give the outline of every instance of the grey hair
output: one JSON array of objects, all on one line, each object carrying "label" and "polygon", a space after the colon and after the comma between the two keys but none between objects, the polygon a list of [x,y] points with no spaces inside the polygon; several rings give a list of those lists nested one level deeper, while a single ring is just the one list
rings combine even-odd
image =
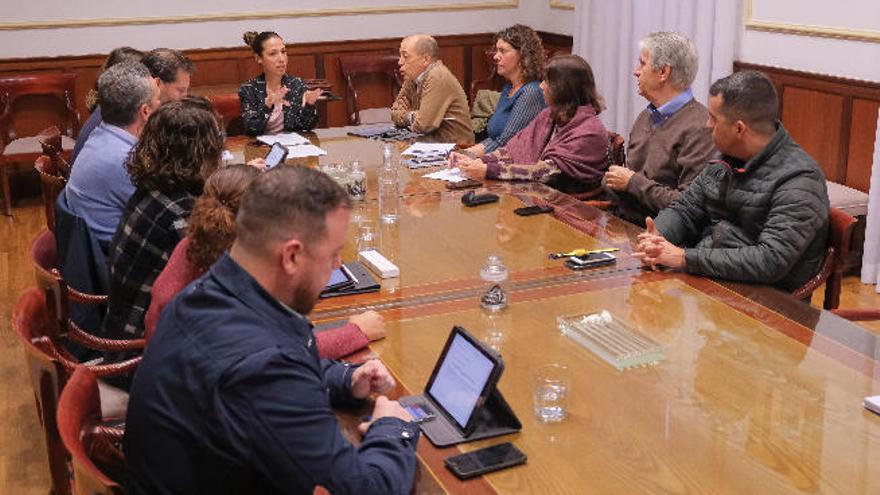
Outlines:
[{"label": "grey hair", "polygon": [[697,74],[699,60],[696,48],[692,41],[682,34],[675,32],[654,32],[644,37],[639,43],[640,50],[646,50],[651,67],[655,70],[661,70],[664,65],[669,65],[671,69],[670,83],[679,89],[685,89],[691,86]]},{"label": "grey hair", "polygon": [[440,56],[439,46],[435,38],[429,35],[423,34],[417,34],[410,37],[408,37],[414,41],[414,47],[417,54],[429,56],[432,60],[438,60]]},{"label": "grey hair", "polygon": [[139,62],[127,61],[115,65],[103,72],[98,80],[98,95],[103,120],[112,125],[123,127],[127,126],[135,121],[138,111],[143,104],[149,103],[153,96],[152,76],[146,66]]}]

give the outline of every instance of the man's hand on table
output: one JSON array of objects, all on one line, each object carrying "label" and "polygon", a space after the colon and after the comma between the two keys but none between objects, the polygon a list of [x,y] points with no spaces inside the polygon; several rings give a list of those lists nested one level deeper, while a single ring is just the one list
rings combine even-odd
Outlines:
[{"label": "man's hand on table", "polygon": [[652,218],[648,217],[646,220],[647,232],[643,233],[638,236],[638,251],[633,253],[633,256],[641,259],[643,265],[650,267],[653,271],[657,269],[657,265],[661,265],[673,268],[683,268],[685,265],[685,251],[666,240],[656,229]]}]

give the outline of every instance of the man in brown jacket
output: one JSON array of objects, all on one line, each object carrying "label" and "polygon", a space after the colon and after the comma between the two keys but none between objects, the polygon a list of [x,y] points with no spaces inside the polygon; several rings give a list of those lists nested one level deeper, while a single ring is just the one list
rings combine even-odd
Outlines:
[{"label": "man in brown jacket", "polygon": [[701,171],[716,154],[710,132],[706,126],[708,112],[705,106],[694,99],[690,87],[697,73],[698,58],[695,46],[687,37],[675,32],[658,32],[647,35],[640,43],[640,60],[633,74],[638,80],[638,92],[650,103],[637,118],[630,133],[625,166],[611,166],[605,176],[605,183],[615,204],[615,214],[642,226],[646,217],[654,217],[682,194]]},{"label": "man in brown jacket", "polygon": [[418,34],[404,38],[400,47],[400,57],[398,63],[405,80],[401,89],[392,107],[392,118],[396,127],[403,127],[426,136],[421,140],[451,143],[473,143],[474,139],[466,96],[458,80],[439,59],[439,48],[435,39],[427,35]]}]

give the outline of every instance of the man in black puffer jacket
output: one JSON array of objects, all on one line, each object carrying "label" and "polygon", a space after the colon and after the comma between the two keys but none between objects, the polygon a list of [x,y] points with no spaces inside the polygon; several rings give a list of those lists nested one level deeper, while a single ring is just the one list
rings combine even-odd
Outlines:
[{"label": "man in black puffer jacket", "polygon": [[737,281],[772,285],[790,291],[800,286],[818,272],[823,258],[828,233],[829,205],[824,175],[817,164],[789,135],[778,120],[778,98],[772,82],[759,71],[742,71],[717,81],[710,88],[709,123],[715,144],[723,155],[722,160],[711,162],[694,181],[683,195],[660,213],[653,222],[646,218],[648,232],[639,237],[639,255],[647,266],[664,265],[696,274]]}]

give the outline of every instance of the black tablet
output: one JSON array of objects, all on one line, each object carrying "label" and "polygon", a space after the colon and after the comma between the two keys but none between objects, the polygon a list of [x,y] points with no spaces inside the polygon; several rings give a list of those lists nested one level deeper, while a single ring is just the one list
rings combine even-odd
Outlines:
[{"label": "black tablet", "polygon": [[459,326],[455,326],[450,334],[426,386],[426,394],[464,435],[469,435],[476,427],[480,409],[494,390],[503,371],[503,361],[493,352]]},{"label": "black tablet", "polygon": [[349,271],[344,265],[332,271],[329,279],[325,287],[322,292],[333,292],[353,285],[356,283]]}]

